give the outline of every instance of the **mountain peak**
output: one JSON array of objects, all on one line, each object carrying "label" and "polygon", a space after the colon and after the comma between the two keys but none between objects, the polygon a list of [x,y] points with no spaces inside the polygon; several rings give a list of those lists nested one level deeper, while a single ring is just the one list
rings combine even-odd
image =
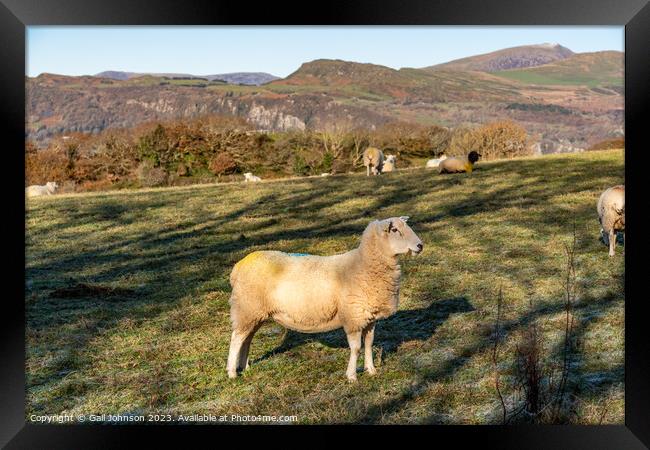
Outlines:
[{"label": "mountain peak", "polygon": [[492,52],[459,59],[445,63],[429,67],[431,69],[470,70],[488,72],[494,72],[504,70],[539,66],[545,64],[556,61],[565,59],[574,55],[573,51],[557,43],[543,43],[541,44],[527,45],[508,48]]}]

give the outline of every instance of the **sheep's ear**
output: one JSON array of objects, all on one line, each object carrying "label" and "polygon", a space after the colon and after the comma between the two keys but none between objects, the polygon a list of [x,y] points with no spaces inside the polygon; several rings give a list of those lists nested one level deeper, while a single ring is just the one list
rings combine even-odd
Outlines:
[{"label": "sheep's ear", "polygon": [[409,219],[409,216],[401,216],[400,219],[406,223]]}]

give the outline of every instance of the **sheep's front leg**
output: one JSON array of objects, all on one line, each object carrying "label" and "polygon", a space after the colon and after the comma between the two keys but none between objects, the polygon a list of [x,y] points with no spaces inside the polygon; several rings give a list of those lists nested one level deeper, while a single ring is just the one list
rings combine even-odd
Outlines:
[{"label": "sheep's front leg", "polygon": [[366,166],[367,170],[367,175],[369,178],[370,174],[370,166],[368,166],[370,165]]},{"label": "sheep's front leg", "polygon": [[355,331],[357,332],[346,333],[351,353],[347,370],[346,375],[349,381],[353,382],[357,380],[356,370],[358,357],[361,347],[362,331]]},{"label": "sheep's front leg", "polygon": [[365,353],[364,354],[364,367],[368,374],[372,375],[376,375],[376,369],[374,365],[372,350],[372,347],[374,339],[374,335],[375,323],[373,322],[366,327],[363,332],[364,346]]},{"label": "sheep's front leg", "polygon": [[614,230],[610,230],[609,233],[609,255],[610,257],[615,255],[615,250],[616,238],[616,234]]}]

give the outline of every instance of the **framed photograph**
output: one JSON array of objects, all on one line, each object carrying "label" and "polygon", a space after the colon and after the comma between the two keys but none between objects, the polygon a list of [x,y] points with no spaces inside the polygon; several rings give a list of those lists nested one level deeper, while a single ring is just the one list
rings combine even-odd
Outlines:
[{"label": "framed photograph", "polygon": [[[647,247],[642,231],[643,127],[648,105],[650,7],[643,0],[551,2],[395,2],[319,5],[318,13],[267,4],[195,1],[127,2],[2,0],[0,54],[4,62],[0,75],[9,175],[23,173],[24,192],[13,178],[9,185],[12,212],[5,221],[11,238],[4,332],[1,444],[9,448],[114,447],[138,433],[171,440],[179,427],[197,435],[249,433],[285,433],[287,429],[310,433],[348,432],[376,436],[406,432],[497,448],[648,448],[649,368],[640,258]],[[625,197],[632,205],[626,228]]]}]

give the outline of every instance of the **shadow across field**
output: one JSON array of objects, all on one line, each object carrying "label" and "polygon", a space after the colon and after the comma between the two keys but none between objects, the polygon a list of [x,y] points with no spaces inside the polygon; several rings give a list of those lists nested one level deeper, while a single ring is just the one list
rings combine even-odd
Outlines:
[{"label": "shadow across field", "polygon": [[[393,215],[411,215],[414,230],[439,240],[458,238],[458,229],[476,227],[482,213],[516,209],[518,215],[504,214],[497,219],[501,225],[514,225],[534,236],[571,233],[573,218],[583,223],[596,222],[595,204],[569,204],[553,209],[543,207],[563,195],[600,190],[604,179],[618,178],[617,166],[590,161],[573,161],[569,172],[564,161],[540,160],[506,162],[482,167],[475,173],[444,176],[422,170],[375,177],[348,176],[301,180],[275,184],[215,186],[193,190],[134,193],[118,198],[64,198],[45,203],[27,213],[37,218],[28,230],[26,276],[33,284],[26,310],[30,345],[46,353],[53,348],[47,339],[55,339],[70,348],[68,354],[27,380],[30,392],[38,385],[59,386],[68,373],[81,372],[93,363],[94,338],[120,330],[122,320],[152,323],[173,308],[180,307],[181,299],[219,290],[223,294],[217,306],[227,317],[227,277],[234,263],[250,251],[266,248],[301,253],[327,240],[336,241],[337,249],[353,247],[369,221]],[[471,312],[481,297],[470,293],[473,303],[458,295],[465,292],[454,287],[429,296],[446,300],[416,299],[416,304],[428,307],[401,311],[377,325],[375,344],[386,354],[398,353],[403,342],[428,340],[452,314]],[[490,341],[467,343],[458,351],[463,355],[444,363],[443,368],[417,375],[414,392],[371,407],[362,422],[380,422],[382,414],[401,409],[426,383],[451,375],[472,355],[488,349]],[[344,332],[339,331],[310,335],[289,332],[278,347],[255,360],[260,361],[314,340],[330,348],[348,348]],[[105,387],[86,383],[71,395],[56,387],[50,400],[31,407],[47,413],[56,413],[84,401],[83,395]],[[473,242],[475,258],[492,268],[493,251],[506,239],[496,234]],[[83,295],[73,298],[50,298],[51,292],[84,283],[95,293],[100,286],[130,295]],[[526,272],[498,274],[520,285],[525,282]],[[512,329],[525,326],[529,319],[525,315],[508,326]],[[223,201],[226,207],[215,209],[204,208],[205,204]],[[527,262],[532,250],[521,249],[519,256]],[[509,183],[497,184],[503,177],[518,174]],[[411,283],[426,284],[414,274]],[[135,285],[131,279],[147,279]],[[229,329],[218,330],[228,337]],[[27,358],[40,359],[35,352]],[[464,189],[459,196],[456,187]]]},{"label": "shadow across field", "polygon": [[[358,419],[360,423],[379,424],[386,416],[398,412],[419,396],[425,393],[428,385],[451,377],[456,373],[475,356],[491,349],[494,344],[493,336],[489,333],[483,337],[457,349],[457,356],[449,359],[435,369],[423,371],[419,376],[417,381],[400,394],[388,400],[370,406],[364,416]],[[534,321],[545,318],[563,311],[564,306],[560,301],[553,304],[541,305],[532,309],[515,320],[506,321],[501,326],[501,331],[504,335],[511,334],[523,329]],[[616,305],[618,300],[613,296],[607,295],[601,298],[575,304],[573,310],[579,317],[583,311],[596,309],[604,311]],[[421,418],[420,422],[428,424],[445,423],[436,412],[427,417]],[[579,323],[573,335],[579,338],[584,331],[584,323]],[[580,352],[575,352],[572,358],[572,364],[577,367],[581,357]],[[556,356],[561,353],[561,344],[552,349],[552,354]],[[579,370],[572,372],[575,384],[575,378],[583,376]],[[497,400],[495,392],[495,401]]]},{"label": "shadow across field", "polygon": [[[475,309],[465,297],[460,297],[432,302],[428,307],[408,310],[400,310],[394,315],[384,320],[379,321],[376,326],[374,346],[381,348],[382,355],[387,355],[396,351],[402,343],[413,341],[424,341],[430,338],[438,327],[453,314],[471,312]],[[281,354],[309,342],[318,342],[322,345],[332,348],[349,348],[344,331],[340,329],[331,332],[310,334],[296,332],[288,330],[279,346],[254,360],[253,363],[259,362],[276,355]]]}]

